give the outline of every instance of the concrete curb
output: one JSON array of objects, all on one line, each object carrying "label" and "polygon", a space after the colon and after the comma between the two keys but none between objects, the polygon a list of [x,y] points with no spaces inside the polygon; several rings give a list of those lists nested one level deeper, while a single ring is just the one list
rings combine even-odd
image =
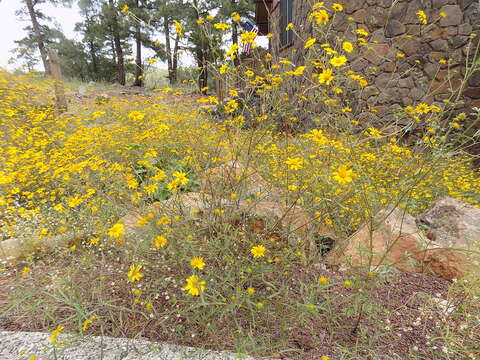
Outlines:
[{"label": "concrete curb", "polygon": [[200,360],[255,360],[250,357],[232,353],[206,350],[190,347],[150,342],[150,341],[121,338],[101,337],[82,337],[65,334],[57,337],[61,345],[54,348],[50,341],[48,333],[31,332],[16,332],[0,331],[0,360],[28,360],[34,354],[37,360],[187,360],[191,359]]}]

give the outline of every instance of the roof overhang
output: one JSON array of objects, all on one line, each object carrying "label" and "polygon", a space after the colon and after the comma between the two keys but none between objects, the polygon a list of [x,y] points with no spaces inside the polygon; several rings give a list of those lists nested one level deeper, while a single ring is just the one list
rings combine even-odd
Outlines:
[{"label": "roof overhang", "polygon": [[269,30],[269,15],[271,8],[272,0],[252,0],[255,4],[256,9],[255,10],[255,19],[260,35],[264,35],[268,34]]}]

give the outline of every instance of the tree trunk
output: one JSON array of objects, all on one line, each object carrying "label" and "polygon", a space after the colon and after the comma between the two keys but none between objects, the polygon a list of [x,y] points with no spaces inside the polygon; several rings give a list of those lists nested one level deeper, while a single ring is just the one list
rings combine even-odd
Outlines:
[{"label": "tree trunk", "polygon": [[165,43],[167,59],[168,76],[170,84],[173,84],[173,68],[172,53],[171,48],[170,35],[169,20],[167,15],[165,15],[164,18],[164,24]]},{"label": "tree trunk", "polygon": [[[204,40],[202,35],[199,43],[196,50],[198,67],[200,68],[200,71],[198,85],[200,90],[203,95],[206,95],[207,90],[201,90],[207,87],[208,83],[208,71],[206,53],[208,45]],[[198,21],[200,17],[198,10],[198,0],[193,0],[195,15],[196,20]],[[202,34],[201,30],[197,24],[197,31]]]},{"label": "tree trunk", "polygon": [[136,39],[136,66],[135,79],[134,86],[143,86],[143,68],[141,51],[142,43],[140,36],[140,33],[139,26],[137,26]]},{"label": "tree trunk", "polygon": [[[234,22],[233,21],[232,28],[232,43],[238,45],[238,28],[236,23]],[[240,65],[240,61],[238,57],[239,56],[235,56],[234,61],[234,66],[237,67]],[[234,0],[231,1],[232,7],[233,10],[235,7],[236,1]]]},{"label": "tree trunk", "polygon": [[116,55],[117,59],[117,81],[122,85],[126,85],[126,79],[124,65],[123,50],[121,46],[121,42],[116,12],[113,0],[109,0],[110,10],[111,8],[112,24],[112,29]]},{"label": "tree trunk", "polygon": [[[142,45],[141,36],[140,24],[136,23],[136,36],[135,34],[136,41],[136,66],[135,79],[134,86],[137,86],[142,87],[143,85],[143,71],[142,58],[141,49]],[[137,10],[139,7],[139,0],[136,0],[136,4]]]},{"label": "tree trunk", "polygon": [[56,100],[56,104],[57,112],[62,113],[67,111],[67,104],[63,82],[63,79],[61,71],[60,61],[58,56],[54,50],[50,50],[48,57],[49,57],[49,63],[50,67],[54,80],[54,84]]},{"label": "tree trunk", "polygon": [[180,35],[179,37],[178,33],[175,39],[175,42],[173,54],[172,69],[172,73],[171,84],[175,84],[177,81],[178,60],[178,51]]},{"label": "tree trunk", "polygon": [[110,43],[111,49],[113,56],[113,61],[116,65],[117,63],[117,58],[116,54],[114,40],[112,39],[114,38],[110,39]]},{"label": "tree trunk", "polygon": [[50,66],[48,60],[47,52],[45,48],[44,42],[44,38],[39,24],[37,18],[32,0],[25,0],[31,20],[37,43],[46,74],[49,75],[51,74]]},{"label": "tree trunk", "polygon": [[92,63],[92,67],[93,79],[97,81],[99,80],[98,77],[98,69],[97,60],[94,42],[91,39],[89,42],[90,54]]},{"label": "tree trunk", "polygon": [[[238,24],[234,23],[232,25],[232,43],[238,45],[238,30],[237,25]],[[240,64],[240,61],[238,56],[235,56],[234,60],[233,60],[235,68],[236,66],[237,68]]]},{"label": "tree trunk", "polygon": [[200,68],[199,81],[198,83],[199,89],[203,95],[207,95],[207,90],[202,90],[208,86],[208,73],[206,61],[205,52],[202,48],[198,48],[197,53],[197,59],[198,67]]}]

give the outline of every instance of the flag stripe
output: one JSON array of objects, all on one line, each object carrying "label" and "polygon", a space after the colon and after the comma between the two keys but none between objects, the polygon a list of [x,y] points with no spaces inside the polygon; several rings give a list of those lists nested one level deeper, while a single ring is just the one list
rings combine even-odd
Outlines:
[{"label": "flag stripe", "polygon": [[[244,27],[244,30],[247,31],[253,32],[256,34],[258,34],[259,30],[256,26],[253,25],[249,22],[247,22]],[[249,55],[251,51],[252,45],[251,41],[247,43],[243,43],[243,45],[242,49],[244,54]]]}]

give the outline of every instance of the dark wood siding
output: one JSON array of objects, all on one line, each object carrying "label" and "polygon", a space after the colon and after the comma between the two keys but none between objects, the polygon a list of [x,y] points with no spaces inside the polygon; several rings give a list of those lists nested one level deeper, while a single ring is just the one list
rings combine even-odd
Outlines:
[{"label": "dark wood siding", "polygon": [[287,46],[293,44],[293,30],[286,30],[287,25],[293,21],[293,0],[280,0],[280,38],[281,46]]}]

